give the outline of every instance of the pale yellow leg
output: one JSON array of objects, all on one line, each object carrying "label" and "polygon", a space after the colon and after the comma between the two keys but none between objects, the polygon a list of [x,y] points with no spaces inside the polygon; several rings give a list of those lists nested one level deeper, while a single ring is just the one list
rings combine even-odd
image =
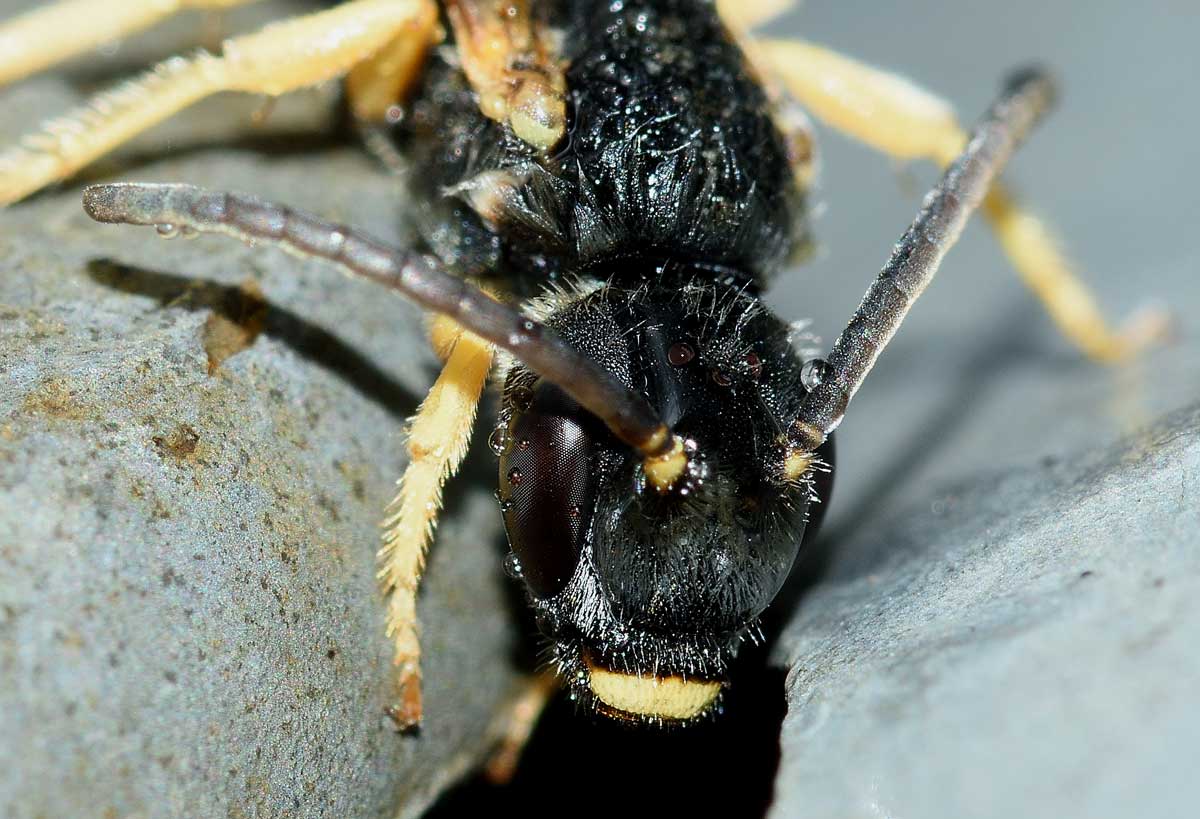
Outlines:
[{"label": "pale yellow leg", "polygon": [[85,107],[47,124],[41,133],[25,138],[21,145],[0,153],[0,206],[12,203],[50,183],[66,178],[101,155],[197,101],[220,91],[240,91],[274,96],[339,77],[393,41],[408,23],[419,17],[428,7],[426,0],[354,0],[321,12],[270,25],[256,33],[227,40],[219,57],[204,53],[188,59],[176,58],[164,62],[145,75],[98,97]]},{"label": "pale yellow leg", "polygon": [[359,121],[387,121],[400,104],[405,101],[421,74],[431,48],[443,39],[444,35],[438,21],[438,7],[434,0],[426,0],[420,12],[411,19],[394,39],[377,53],[351,70],[346,79],[346,90],[352,112]]},{"label": "pale yellow leg", "polygon": [[567,129],[565,63],[554,49],[558,39],[554,32],[547,31],[533,12],[532,0],[444,0],[446,16],[454,32],[457,54],[467,79],[478,95],[481,113],[495,121],[508,124],[519,138],[543,152],[549,152],[565,137]]},{"label": "pale yellow leg", "polygon": [[148,28],[157,22],[185,9],[220,9],[246,4],[257,0],[62,0],[27,12],[0,25],[0,86],[37,72],[102,45]]},{"label": "pale yellow leg", "polygon": [[[931,159],[944,167],[955,159],[968,139],[949,104],[909,81],[807,42],[764,40],[756,44],[792,94],[819,119],[874,148],[900,159]],[[1109,327],[1090,293],[1073,272],[1044,224],[1018,206],[1003,186],[997,185],[985,200],[983,211],[1003,248],[1026,285],[1037,295],[1063,334],[1088,356],[1109,362],[1126,358],[1165,335],[1169,324],[1165,314],[1152,311],[1137,314],[1116,332]]]},{"label": "pale yellow leg", "polygon": [[558,679],[552,672],[542,672],[525,680],[515,696],[500,713],[492,728],[497,744],[484,765],[484,775],[492,785],[508,785],[516,773],[524,750],[544,710],[560,687]]},{"label": "pale yellow leg", "polygon": [[799,5],[799,0],[716,0],[718,12],[725,24],[735,30],[748,31],[766,24]]},{"label": "pale yellow leg", "polygon": [[402,728],[417,724],[421,718],[420,652],[416,618],[416,591],[440,508],[444,482],[457,470],[467,452],[480,396],[491,368],[494,350],[491,344],[464,332],[455,341],[442,372],[413,419],[408,434],[409,464],[399,484],[399,491],[389,510],[381,555],[380,576],[388,592],[387,629],[395,644],[395,659],[399,676],[399,700],[390,714]]}]

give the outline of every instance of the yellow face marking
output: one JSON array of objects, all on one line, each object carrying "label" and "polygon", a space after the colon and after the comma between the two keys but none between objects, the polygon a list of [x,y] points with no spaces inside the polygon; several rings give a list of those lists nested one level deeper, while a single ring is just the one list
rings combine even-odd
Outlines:
[{"label": "yellow face marking", "polygon": [[813,453],[800,449],[793,449],[787,455],[784,462],[783,470],[785,479],[790,482],[799,481],[810,469],[814,461]]},{"label": "yellow face marking", "polygon": [[601,702],[622,714],[670,720],[685,720],[700,716],[714,701],[722,688],[719,682],[689,679],[676,675],[662,677],[631,675],[602,668],[587,661],[590,689]]},{"label": "yellow face marking", "polygon": [[663,455],[646,457],[643,462],[644,471],[649,483],[662,493],[668,491],[685,472],[688,464],[688,459],[681,437],[675,436],[671,449]]}]

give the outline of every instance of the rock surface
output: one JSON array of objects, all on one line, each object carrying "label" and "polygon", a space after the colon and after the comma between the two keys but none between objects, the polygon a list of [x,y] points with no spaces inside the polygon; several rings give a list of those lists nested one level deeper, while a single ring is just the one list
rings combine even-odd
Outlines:
[{"label": "rock surface", "polygon": [[1188,814],[1196,796],[1192,782],[1200,725],[1193,685],[1200,676],[1200,497],[1200,405],[1193,406],[1100,453],[1030,469],[1000,472],[932,493],[931,505],[865,525],[861,533],[840,542],[825,577],[805,598],[776,649],[790,669],[775,816],[841,816],[1176,816]]},{"label": "rock surface", "polygon": [[[420,737],[398,737],[381,717],[392,677],[374,571],[375,525],[402,465],[400,428],[435,373],[413,309],[312,264],[211,238],[165,244],[147,232],[94,226],[81,214],[76,183],[0,214],[0,802],[14,815],[412,816],[482,755],[488,723],[515,680],[510,654],[517,638],[499,568],[499,521],[490,497],[494,463],[483,446],[452,494],[422,600],[428,718]],[[903,71],[945,94],[968,116],[985,108],[1004,70],[1036,56],[1062,76],[1063,106],[1014,161],[1013,185],[1059,228],[1110,316],[1156,297],[1171,303],[1182,340],[1115,372],[1080,360],[1055,334],[980,228],[973,225],[872,375],[840,431],[838,482],[825,535],[810,556],[772,660],[789,671],[774,816],[1173,816],[1193,813],[1197,666],[1197,473],[1200,382],[1198,251],[1188,241],[1200,212],[1194,180],[1196,108],[1183,105],[1199,72],[1190,5],[1157,20],[1118,0],[1089,5],[1085,22],[1072,4],[920,2],[893,5],[809,4],[777,27]],[[89,172],[93,177],[188,181],[254,191],[395,237],[403,200],[372,160],[330,134],[330,93],[284,99],[258,127],[249,124],[262,101],[222,96],[160,127]],[[707,743],[593,730],[560,705],[516,806],[535,816],[552,781],[576,796],[596,783],[655,788],[666,804],[742,805],[747,780],[730,766],[770,767],[775,735],[732,721]],[[821,255],[770,293],[782,316],[811,316],[826,339],[835,335],[913,212],[931,171],[898,185],[889,162],[822,130]],[[136,67],[191,47],[204,16],[190,15],[104,54],[0,91],[0,144]],[[227,29],[243,30],[305,4],[271,0],[226,14]],[[33,1],[0,0],[1,18]],[[774,700],[769,680],[748,697]]]},{"label": "rock surface", "polygon": [[[1200,158],[1188,134],[1198,115],[1176,105],[1200,67],[1190,43],[1200,29],[1195,13],[1155,18],[1117,1],[1090,5],[1085,23],[1075,5],[1020,2],[935,4],[807,9],[795,18],[807,36],[904,71],[947,94],[966,118],[983,109],[1002,71],[1036,57],[1060,75],[1062,104],[1014,160],[1009,179],[1027,202],[1058,229],[1108,314],[1117,318],[1153,298],[1169,303],[1179,324],[1179,339],[1126,368],[1100,368],[1074,356],[1012,276],[980,224],[973,225],[879,363],[839,431],[839,477],[826,533],[809,559],[807,583],[774,652],[774,661],[789,669],[774,817],[1007,816],[1170,817],[1192,815],[1200,798],[1194,775],[1200,724],[1194,693],[1200,680],[1200,493],[1200,357],[1196,271],[1200,258],[1189,226],[1200,214],[1194,175],[1177,169]],[[862,284],[916,204],[892,185],[885,162],[825,132],[824,217],[817,229],[829,250],[796,287],[781,285],[776,298],[788,313],[813,312],[827,337],[857,301]]]},{"label": "rock surface", "polygon": [[[375,572],[379,520],[403,465],[402,426],[436,373],[418,313],[398,299],[285,255],[212,238],[163,243],[151,231],[95,226],[82,213],[75,183],[0,214],[0,803],[6,816],[412,816],[481,756],[490,720],[516,681],[494,490],[494,459],[483,445],[452,493],[420,605],[425,655],[426,721],[418,737],[397,735],[383,713],[393,694],[391,654]],[[331,94],[311,94],[283,104],[257,132],[247,124],[260,101],[229,97],[210,101],[132,146],[97,172],[254,190],[395,236],[398,224],[395,186],[356,145],[318,144],[328,128]],[[0,90],[0,144],[80,98],[94,84],[87,65]],[[115,74],[179,48],[199,18],[193,15],[96,63]],[[239,11],[230,22],[242,29],[295,5],[277,2]]]}]

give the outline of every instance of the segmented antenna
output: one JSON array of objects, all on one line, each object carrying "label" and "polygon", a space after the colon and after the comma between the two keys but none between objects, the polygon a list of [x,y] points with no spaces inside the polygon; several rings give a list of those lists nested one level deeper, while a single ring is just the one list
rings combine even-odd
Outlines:
[{"label": "segmented antenna", "polygon": [[183,185],[121,183],[91,186],[84,190],[83,207],[90,217],[101,222],[159,226],[160,232],[191,231],[224,234],[245,241],[269,242],[296,255],[329,261],[349,274],[369,279],[397,291],[423,307],[451,318],[465,329],[514,354],[525,366],[559,386],[583,407],[599,418],[618,438],[649,459],[672,453],[676,442],[646,398],[623,385],[597,363],[564,342],[554,331],[497,301],[472,284],[439,269],[434,258],[394,248],[353,229],[253,197]]},{"label": "segmented antenna", "polygon": [[1014,74],[981,122],[976,127],[966,148],[926,198],[916,219],[895,246],[891,256],[824,362],[809,362],[813,376],[792,433],[797,446],[813,452],[841,422],[850,401],[911,308],[933,278],[946,252],[955,244],[969,216],[979,206],[994,181],[1020,143],[1054,102],[1054,84],[1044,72],[1033,67]]}]

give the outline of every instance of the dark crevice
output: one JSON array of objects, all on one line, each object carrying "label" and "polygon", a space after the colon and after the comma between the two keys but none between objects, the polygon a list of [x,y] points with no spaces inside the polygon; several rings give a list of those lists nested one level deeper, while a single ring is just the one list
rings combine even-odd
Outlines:
[{"label": "dark crevice", "polygon": [[529,742],[514,778],[506,785],[495,785],[478,775],[446,793],[427,815],[434,818],[490,814],[527,817],[604,814],[628,816],[700,816],[763,817],[771,804],[780,757],[779,733],[786,708],[783,671],[766,665],[767,647],[747,647],[737,664],[722,717],[689,728],[666,731],[628,727],[582,714],[562,693],[551,703]]}]

